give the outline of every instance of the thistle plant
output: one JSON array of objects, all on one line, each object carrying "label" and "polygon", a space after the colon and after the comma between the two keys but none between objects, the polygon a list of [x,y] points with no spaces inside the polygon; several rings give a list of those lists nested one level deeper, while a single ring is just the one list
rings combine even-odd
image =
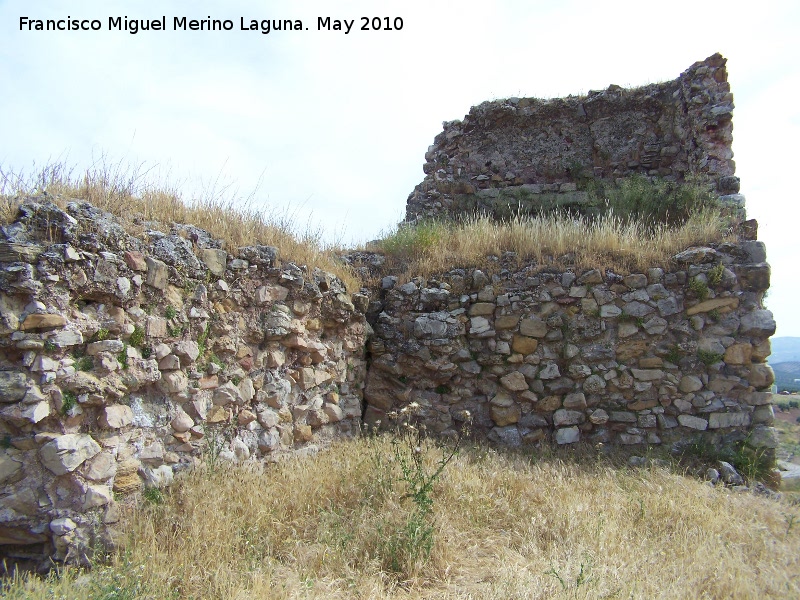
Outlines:
[{"label": "thistle plant", "polygon": [[[413,402],[403,408],[387,415],[395,430],[395,435],[392,441],[394,459],[400,470],[399,480],[405,487],[405,493],[400,497],[401,501],[409,499],[414,503],[403,525],[389,536],[386,543],[385,554],[389,568],[396,572],[402,572],[419,559],[426,560],[430,555],[433,544],[434,527],[431,521],[434,487],[449,463],[457,456],[461,443],[471,424],[471,414],[463,410],[459,416],[465,425],[457,431],[455,442],[448,445],[432,441],[420,416],[420,405]],[[429,455],[438,447],[442,453],[438,459],[430,459]]]}]

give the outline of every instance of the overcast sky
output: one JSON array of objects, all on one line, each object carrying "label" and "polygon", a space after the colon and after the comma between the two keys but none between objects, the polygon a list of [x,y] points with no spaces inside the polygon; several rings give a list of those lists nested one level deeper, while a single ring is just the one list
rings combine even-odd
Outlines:
[{"label": "overcast sky", "polygon": [[[244,197],[257,189],[253,206],[295,214],[299,223],[310,221],[325,228],[328,238],[350,243],[371,240],[403,219],[406,197],[423,177],[424,154],[445,121],[464,117],[471,106],[485,100],[514,96],[554,97],[602,89],[613,83],[629,87],[675,78],[693,63],[718,51],[728,58],[729,78],[735,98],[733,149],[750,216],[758,219],[774,272],[767,305],[775,313],[780,336],[800,336],[798,259],[800,255],[798,198],[789,186],[798,164],[796,146],[800,136],[800,2],[644,2],[415,0],[374,2],[320,1],[100,1],[0,0],[0,136],[0,164],[17,170],[61,159],[82,169],[100,157],[154,167],[153,175],[182,185],[187,197],[229,184]],[[100,19],[102,32],[20,32],[20,17],[41,18]],[[167,31],[108,32],[108,17],[167,18]],[[173,17],[232,19],[235,28],[228,32],[172,31]],[[261,32],[240,30],[240,19],[300,19],[309,30]],[[400,31],[360,31],[361,17],[401,17]],[[350,33],[317,30],[317,18],[355,20]]]}]

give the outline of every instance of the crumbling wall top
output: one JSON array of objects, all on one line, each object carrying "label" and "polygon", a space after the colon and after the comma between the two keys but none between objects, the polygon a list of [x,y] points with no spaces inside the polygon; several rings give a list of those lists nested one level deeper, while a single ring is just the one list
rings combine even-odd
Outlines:
[{"label": "crumbling wall top", "polygon": [[475,210],[493,213],[499,203],[517,203],[523,211],[535,212],[552,207],[579,207],[588,200],[580,187],[591,179],[611,182],[633,175],[683,182],[689,178],[705,182],[721,195],[736,194],[739,188],[731,146],[733,99],[727,79],[726,60],[718,53],[694,64],[674,80],[626,90],[616,85],[581,96],[552,99],[514,98],[491,101],[472,107],[463,120],[447,121],[425,156],[425,178],[408,198],[407,221],[436,216],[455,216]]}]

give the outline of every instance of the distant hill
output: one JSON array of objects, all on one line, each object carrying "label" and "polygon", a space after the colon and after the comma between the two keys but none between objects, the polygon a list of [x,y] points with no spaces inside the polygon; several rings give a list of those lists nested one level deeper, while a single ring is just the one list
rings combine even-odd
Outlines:
[{"label": "distant hill", "polygon": [[790,362],[770,363],[775,373],[776,383],[779,391],[800,391],[800,382],[795,382],[796,379],[800,379],[800,361],[792,361]]},{"label": "distant hill", "polygon": [[800,337],[773,337],[771,340],[771,347],[772,353],[768,359],[768,361],[774,368],[777,363],[796,362],[800,361]]}]

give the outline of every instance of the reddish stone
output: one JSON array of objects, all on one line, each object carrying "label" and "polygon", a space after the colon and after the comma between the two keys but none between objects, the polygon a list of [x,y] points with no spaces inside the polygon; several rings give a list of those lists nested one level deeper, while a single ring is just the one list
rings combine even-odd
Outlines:
[{"label": "reddish stone", "polygon": [[137,251],[126,251],[123,256],[125,263],[131,270],[138,271],[147,271],[147,265],[143,254]]}]

